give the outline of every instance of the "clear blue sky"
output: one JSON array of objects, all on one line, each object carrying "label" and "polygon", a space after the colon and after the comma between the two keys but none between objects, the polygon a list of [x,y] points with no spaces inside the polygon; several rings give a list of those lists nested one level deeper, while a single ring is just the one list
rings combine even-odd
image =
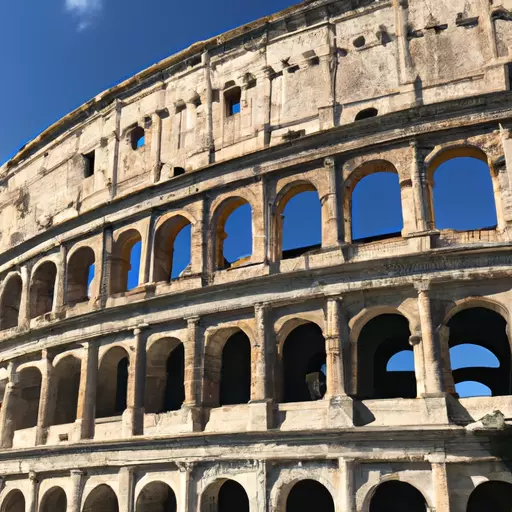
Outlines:
[{"label": "clear blue sky", "polygon": [[181,2],[169,0],[36,0],[17,0],[4,5],[0,19],[0,67],[3,71],[0,82],[1,114],[3,128],[0,140],[0,163],[4,162],[24,144],[51,124],[100,92],[158,61],[200,40],[208,38],[245,23],[293,5],[294,0],[258,0],[253,2],[236,0],[196,0],[192,2]]},{"label": "clear blue sky", "polygon": [[[193,2],[174,2],[166,0],[75,0],[17,0],[4,9],[0,21],[0,67],[3,71],[0,89],[3,135],[0,139],[0,163],[4,162],[24,144],[54,122],[97,94],[154,63],[192,44],[296,3],[292,0],[260,0],[253,2],[234,0],[197,0]],[[446,164],[436,173],[437,193],[435,197],[438,226],[466,229],[476,223],[480,227],[495,224],[495,217],[492,193],[483,164],[474,160],[462,159],[455,163]],[[354,194],[354,239],[398,231],[402,228],[398,182],[393,174],[383,174],[361,181]],[[315,194],[309,193],[290,202],[285,214],[284,249],[319,244],[320,212]],[[226,256],[230,262],[251,252],[250,208],[243,207],[227,223]],[[177,242],[176,251],[177,273],[187,265],[187,251]],[[479,358],[466,355],[459,357],[457,367]],[[405,369],[411,362],[406,357],[398,360],[395,369]],[[136,284],[136,264],[129,278],[132,286]],[[186,231],[180,235],[183,242],[190,238]]]}]

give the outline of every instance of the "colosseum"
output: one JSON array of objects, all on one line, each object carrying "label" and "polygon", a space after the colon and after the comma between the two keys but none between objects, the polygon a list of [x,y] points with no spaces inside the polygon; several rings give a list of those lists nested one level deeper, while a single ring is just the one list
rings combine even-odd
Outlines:
[{"label": "colosseum", "polygon": [[[311,0],[187,48],[99,95],[48,128],[0,168],[0,355],[2,404],[0,411],[0,512],[436,512],[510,512],[512,508],[512,369],[510,324],[512,316],[512,0]],[[439,167],[460,156],[483,162],[494,200],[497,225],[464,231],[440,228],[436,220],[434,174]],[[397,178],[403,221],[402,232],[362,239],[353,236],[353,194],[361,180],[377,173],[391,173]],[[282,245],[286,204],[303,192],[317,192],[321,214],[321,244],[287,251]],[[224,252],[228,218],[242,205],[251,206],[252,254],[230,263]],[[467,342],[488,350],[499,360],[498,366],[452,368],[450,350]],[[177,277],[173,272],[174,240],[188,226],[191,233],[189,265]],[[472,380],[489,387],[492,396],[462,397],[454,386]],[[401,352],[410,352],[414,370],[389,371],[389,359]],[[137,286],[127,284],[134,245],[142,247]]]}]

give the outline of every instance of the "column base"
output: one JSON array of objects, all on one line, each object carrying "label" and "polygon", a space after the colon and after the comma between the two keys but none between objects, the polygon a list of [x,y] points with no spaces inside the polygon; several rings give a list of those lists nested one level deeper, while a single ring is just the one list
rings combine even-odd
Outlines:
[{"label": "column base", "polygon": [[262,400],[249,401],[249,410],[248,431],[265,431],[274,428],[274,404],[272,399],[266,399]]},{"label": "column base", "polygon": [[82,418],[83,419],[76,419],[72,430],[71,437],[71,442],[77,442],[83,439],[94,439],[94,434],[95,420],[91,421],[86,420]]},{"label": "column base", "polygon": [[327,417],[327,424],[328,428],[336,428],[353,427],[354,423],[353,418],[354,414],[353,399],[347,396],[337,396],[328,398],[329,402]]},{"label": "column base", "polygon": [[129,407],[122,413],[122,437],[127,438],[138,435],[143,435],[144,431],[144,408],[142,407],[134,408],[136,407]]},{"label": "column base", "polygon": [[445,393],[436,393],[434,394],[423,394],[421,398],[422,401],[421,406],[421,414],[423,424],[445,425],[450,423],[448,411],[448,401],[451,397]]}]

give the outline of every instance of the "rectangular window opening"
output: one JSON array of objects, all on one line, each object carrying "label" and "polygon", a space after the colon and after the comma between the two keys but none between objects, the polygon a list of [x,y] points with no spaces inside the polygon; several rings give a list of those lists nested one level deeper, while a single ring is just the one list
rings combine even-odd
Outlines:
[{"label": "rectangular window opening", "polygon": [[84,161],[84,178],[87,178],[93,175],[95,171],[95,151],[91,152],[83,155]]},{"label": "rectangular window opening", "polygon": [[240,113],[241,109],[241,87],[234,87],[234,88],[227,90],[224,94],[226,106],[226,113],[228,117],[235,115]]}]

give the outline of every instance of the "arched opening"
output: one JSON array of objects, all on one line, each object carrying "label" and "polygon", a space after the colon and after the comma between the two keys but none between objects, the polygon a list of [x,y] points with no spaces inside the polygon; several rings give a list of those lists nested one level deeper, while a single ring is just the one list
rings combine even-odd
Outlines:
[{"label": "arched opening", "polygon": [[143,488],[138,497],[136,503],[135,512],[177,512],[177,503],[175,494],[171,488],[166,484],[158,481],[149,483]]},{"label": "arched opening", "polygon": [[252,254],[253,248],[252,221],[252,209],[249,203],[245,199],[238,197],[234,197],[225,201],[222,206],[218,209],[216,216],[216,230],[215,234],[216,246],[216,268],[220,269],[224,269],[240,265],[249,260]]},{"label": "arched opening", "polygon": [[479,484],[473,492],[472,492],[468,502],[467,512],[481,512],[486,510],[494,512],[510,512],[512,509],[512,484],[500,481],[490,481]]},{"label": "arched opening", "polygon": [[239,331],[231,336],[224,345],[222,352],[220,384],[219,401],[219,406],[248,403],[250,399],[251,373],[251,346],[250,341],[245,333]]},{"label": "arched opening", "polygon": [[178,278],[190,266],[191,260],[191,225],[189,220],[181,215],[178,215],[167,220],[157,229],[155,237],[154,254],[154,281],[158,282],[167,281]]},{"label": "arched opening", "polygon": [[29,367],[20,371],[18,379],[18,398],[14,412],[14,430],[20,430],[35,427],[37,424],[40,399],[42,376],[40,370],[34,367]]},{"label": "arched opening", "polygon": [[[358,121],[370,118],[375,117],[378,115],[378,111],[376,108],[370,107],[371,108],[364,109],[357,113],[354,120]],[[354,44],[357,48],[356,44],[356,41],[360,41],[362,39],[360,38],[359,38],[354,41]],[[362,46],[364,46],[365,42],[363,37],[362,40]]]},{"label": "arched opening", "polygon": [[369,512],[388,512],[391,510],[394,512],[427,512],[427,504],[424,497],[416,488],[409,484],[401,481],[394,480],[380,484],[374,494],[370,503]]},{"label": "arched opening", "polygon": [[359,399],[381,398],[413,398],[417,396],[416,382],[412,349],[409,343],[410,333],[409,324],[406,318],[398,314],[382,314],[369,321],[361,330],[357,343],[357,395]]},{"label": "arched opening", "polygon": [[316,188],[311,183],[303,183],[295,186],[285,193],[279,202],[276,214],[279,246],[282,259],[293,258],[314,250],[320,249],[322,242],[322,208]]},{"label": "arched opening", "polygon": [[52,311],[53,305],[55,286],[57,271],[56,265],[52,262],[48,261],[39,266],[33,274],[30,289],[30,318],[36,318]]},{"label": "arched opening", "polygon": [[284,343],[282,351],[284,386],[283,402],[294,402],[313,401],[322,399],[326,392],[326,359],[325,340],[320,328],[315,324],[309,322],[295,328],[287,337]]},{"label": "arched opening", "polygon": [[469,396],[478,396],[473,394],[484,391],[484,388],[465,385],[461,387],[459,384],[471,381],[479,383],[489,388],[492,392],[492,396],[511,395],[511,358],[510,347],[507,332],[507,324],[505,320],[499,313],[483,307],[475,307],[463,310],[455,314],[448,322],[449,332],[449,345],[453,379],[455,386],[462,390],[465,394],[460,396],[468,396],[466,393],[471,393]]},{"label": "arched opening", "polygon": [[244,488],[236,481],[228,479],[224,479],[213,483],[206,489],[201,498],[201,512],[249,512],[249,500]]},{"label": "arched opening", "polygon": [[112,488],[107,485],[103,484],[95,488],[87,497],[83,507],[82,512],[119,512],[119,506],[117,497]]},{"label": "arched opening", "polygon": [[137,150],[145,145],[145,132],[144,128],[140,126],[137,126],[131,131],[130,136],[131,145],[133,150]]},{"label": "arched opening", "polygon": [[497,214],[493,180],[487,161],[486,155],[479,150],[469,149],[460,151],[464,154],[468,154],[471,156],[453,156],[457,152],[447,152],[441,155],[431,166],[433,190],[433,206],[435,217],[435,224],[438,229],[450,229],[462,231],[490,228],[495,228],[497,224]]},{"label": "arched opening", "polygon": [[88,301],[90,297],[90,285],[94,276],[95,262],[95,255],[93,250],[88,247],[82,247],[73,253],[70,258],[68,264],[67,289],[67,303],[72,306],[78,303]]},{"label": "arched opening", "polygon": [[12,490],[6,497],[3,502],[1,512],[25,512],[25,500],[24,496],[22,492],[18,490]]},{"label": "arched opening", "polygon": [[114,244],[111,271],[111,293],[114,294],[126,292],[138,286],[140,283],[139,277],[142,245],[140,233],[133,228],[122,233]]},{"label": "arched opening", "polygon": [[104,355],[99,366],[97,395],[96,406],[96,417],[101,418],[121,415],[126,408],[127,400],[128,375],[129,367],[129,356],[127,352],[124,348],[118,346],[108,350]]},{"label": "arched opening", "polygon": [[333,499],[331,494],[325,486],[314,480],[307,479],[299,481],[294,485],[289,494],[286,503],[286,512],[309,512],[314,509],[317,512],[334,512],[335,509]]},{"label": "arched opening", "polygon": [[351,216],[352,222],[352,241],[362,243],[393,237],[401,236],[403,225],[401,194],[398,173],[392,172],[390,166],[390,172],[376,172],[362,178],[355,187],[352,194]]},{"label": "arched opening", "polygon": [[19,318],[19,313],[22,290],[22,282],[21,278],[17,273],[8,278],[0,298],[0,330],[4,330],[16,327],[18,326]]},{"label": "arched opening", "polygon": [[79,389],[80,383],[81,360],[71,355],[63,358],[56,365],[54,371],[55,385],[57,389],[56,404],[53,424],[56,425],[73,423],[76,419]]},{"label": "arched opening", "polygon": [[46,492],[41,502],[40,511],[43,512],[67,512],[67,499],[65,491],[59,487],[54,487]]},{"label": "arched opening", "polygon": [[145,403],[145,411],[148,413],[159,413],[180,410],[185,398],[184,381],[185,355],[184,346],[180,341],[174,338],[163,338],[152,344],[148,350],[147,355],[147,373]]},{"label": "arched opening", "polygon": [[470,397],[492,397],[492,390],[487,386],[479,382],[471,381],[465,381],[455,384],[455,391],[461,398]]}]

